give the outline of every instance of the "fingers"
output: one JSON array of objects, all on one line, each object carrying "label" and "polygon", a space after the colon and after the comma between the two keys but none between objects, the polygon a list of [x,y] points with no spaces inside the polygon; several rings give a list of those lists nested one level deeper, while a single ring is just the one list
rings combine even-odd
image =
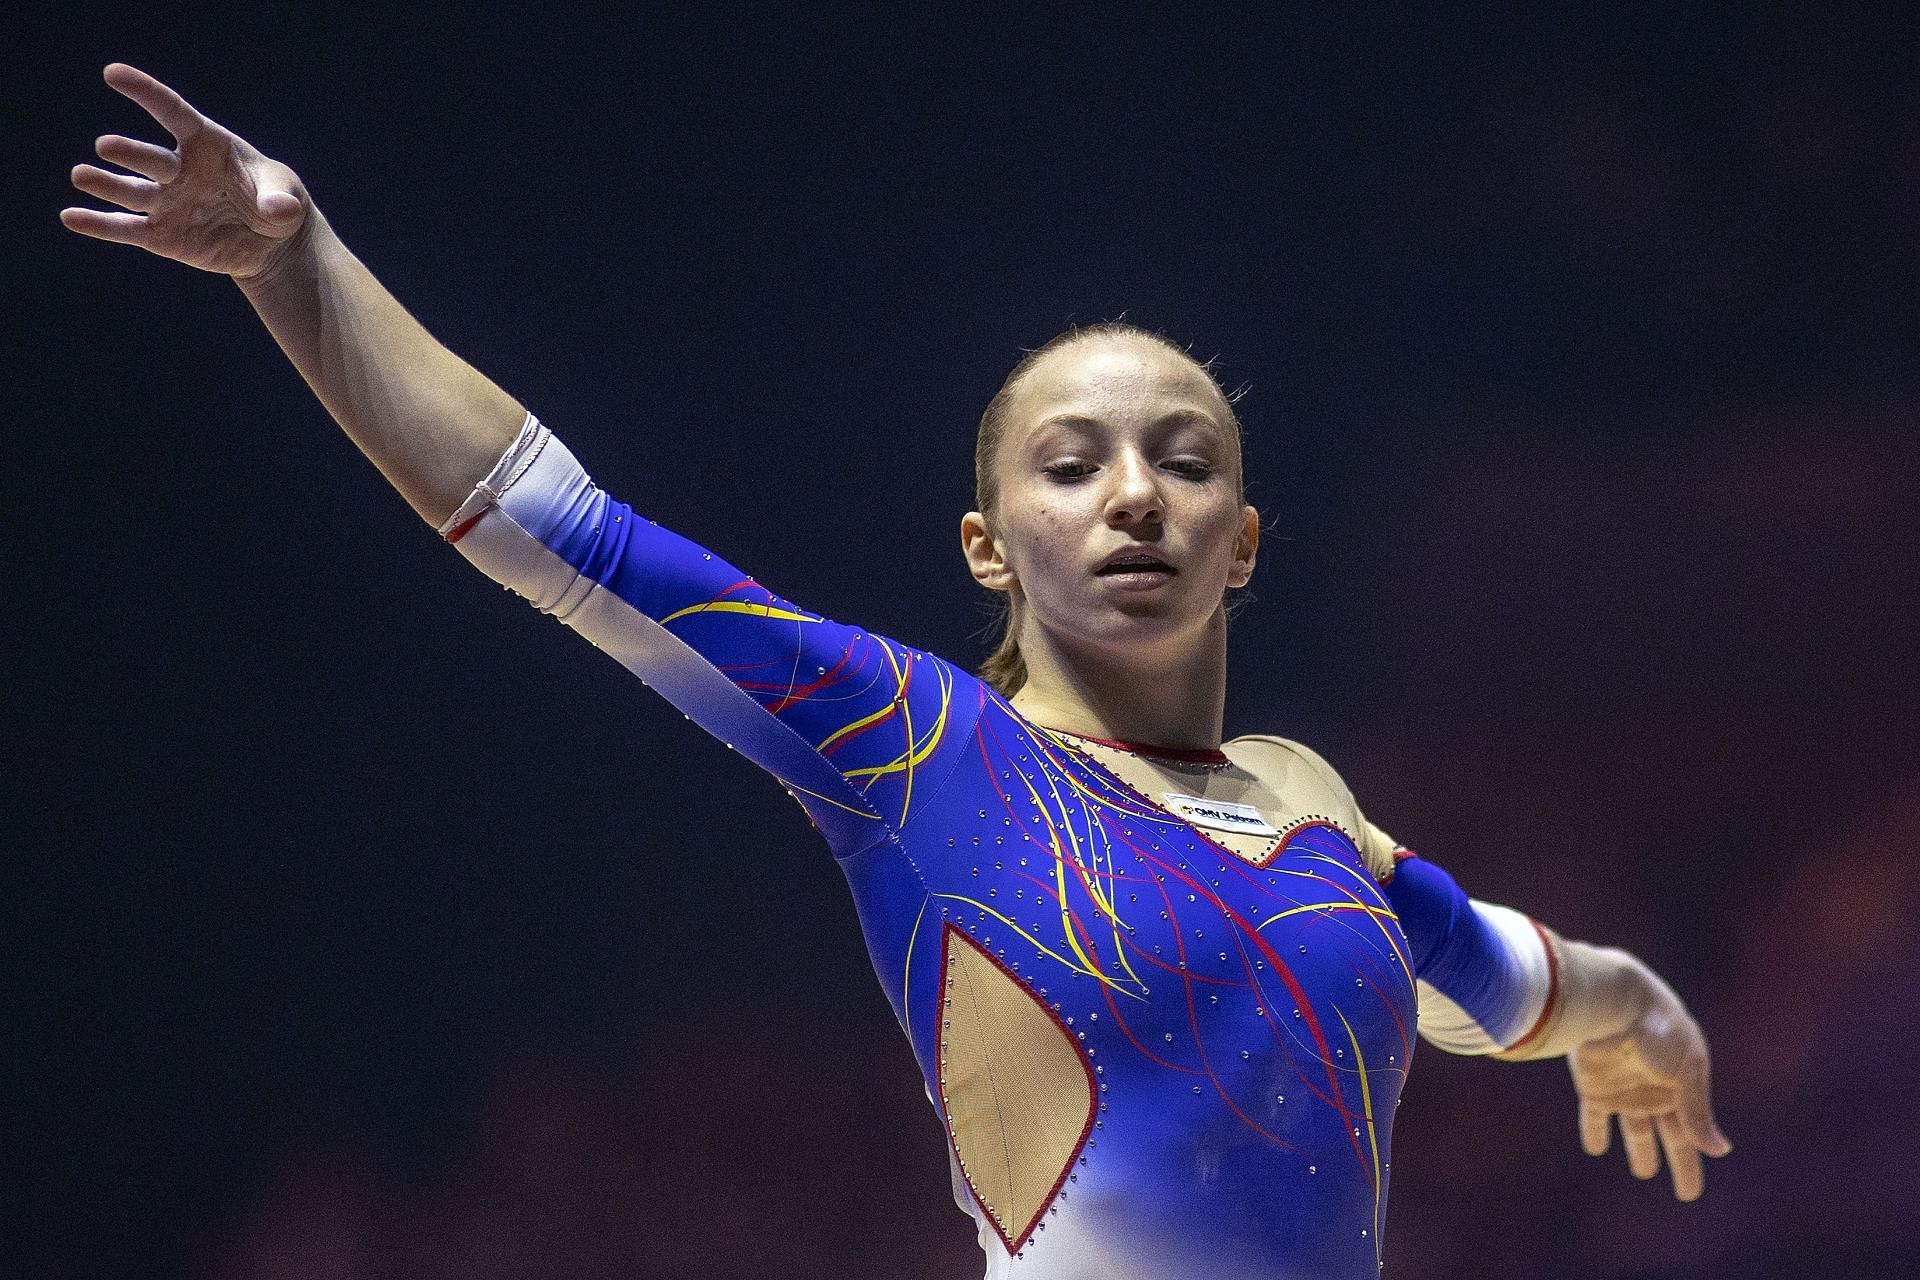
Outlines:
[{"label": "fingers", "polygon": [[1675,1197],[1685,1203],[1699,1198],[1704,1188],[1704,1176],[1700,1154],[1678,1117],[1671,1113],[1655,1117],[1655,1127],[1671,1174]]},{"label": "fingers", "polygon": [[175,91],[151,76],[127,64],[117,62],[108,65],[103,72],[106,82],[117,91],[139,104],[180,142],[185,142],[199,132],[205,123],[204,118]]},{"label": "fingers", "polygon": [[75,167],[72,173],[72,183],[77,189],[101,199],[110,201],[135,212],[148,212],[157,201],[161,188],[158,183],[142,178],[112,173],[84,163]]},{"label": "fingers", "polygon": [[1678,1101],[1679,1116],[1686,1132],[1696,1146],[1708,1156],[1721,1157],[1731,1152],[1732,1144],[1719,1129],[1712,1114],[1709,1083],[1703,1075],[1682,1088]]},{"label": "fingers", "polygon": [[1610,1146],[1610,1111],[1581,1099],[1578,1110],[1580,1134],[1583,1151],[1592,1156],[1603,1156]]},{"label": "fingers", "polygon": [[1620,1128],[1630,1170],[1635,1177],[1644,1180],[1652,1178],[1658,1171],[1659,1158],[1653,1121],[1645,1116],[1633,1116],[1622,1114],[1620,1118]]},{"label": "fingers", "polygon": [[147,248],[149,237],[148,220],[143,216],[131,213],[114,213],[76,207],[61,210],[60,221],[71,230],[94,238]]},{"label": "fingers", "polygon": [[1722,1156],[1733,1148],[1715,1122],[1710,1099],[1708,1053],[1698,1029],[1675,996],[1664,1010],[1658,1007],[1623,1034],[1578,1045],[1568,1056],[1578,1100],[1582,1148],[1595,1157],[1608,1150],[1611,1123],[1616,1116],[1631,1173],[1642,1181],[1655,1178],[1664,1159],[1670,1173],[1674,1195],[1683,1202],[1697,1199],[1704,1191],[1704,1156]]},{"label": "fingers", "polygon": [[117,135],[104,135],[96,140],[96,153],[103,159],[158,182],[169,182],[178,177],[181,169],[180,157],[173,151],[157,145]]}]

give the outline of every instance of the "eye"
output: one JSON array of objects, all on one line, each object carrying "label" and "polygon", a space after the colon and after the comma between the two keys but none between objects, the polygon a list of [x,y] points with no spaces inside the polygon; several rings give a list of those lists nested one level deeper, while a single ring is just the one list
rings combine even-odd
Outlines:
[{"label": "eye", "polygon": [[1214,465],[1202,458],[1178,457],[1169,460],[1162,464],[1164,468],[1191,479],[1201,480],[1209,478],[1214,472]]},{"label": "eye", "polygon": [[1096,469],[1093,464],[1079,460],[1065,460],[1048,464],[1042,468],[1045,474],[1057,480],[1077,480],[1093,473]]}]

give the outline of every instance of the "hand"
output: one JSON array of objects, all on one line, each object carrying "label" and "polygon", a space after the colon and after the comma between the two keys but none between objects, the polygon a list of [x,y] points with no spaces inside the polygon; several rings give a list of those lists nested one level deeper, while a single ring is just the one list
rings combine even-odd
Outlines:
[{"label": "hand", "polygon": [[294,245],[313,220],[312,202],[292,169],[264,156],[240,137],[198,112],[169,87],[132,66],[115,62],[104,69],[106,83],[147,110],[173,137],[175,149],[112,134],[96,140],[99,157],[132,172],[130,176],[83,163],[72,170],[74,187],[131,212],[110,212],[74,207],[61,210],[61,223],[82,235],[132,245],[200,269],[244,279],[267,271]]},{"label": "hand", "polygon": [[1579,1123],[1583,1148],[1594,1157],[1606,1153],[1610,1139],[1610,1120],[1617,1115],[1630,1170],[1637,1178],[1650,1179],[1658,1173],[1662,1149],[1670,1170],[1675,1196],[1684,1202],[1699,1198],[1705,1186],[1701,1154],[1718,1158],[1731,1152],[1732,1145],[1716,1126],[1711,1109],[1709,1056],[1704,1036],[1684,1005],[1658,977],[1641,968],[1651,983],[1646,1008],[1623,1032],[1576,1046],[1568,1057],[1579,1105]]}]

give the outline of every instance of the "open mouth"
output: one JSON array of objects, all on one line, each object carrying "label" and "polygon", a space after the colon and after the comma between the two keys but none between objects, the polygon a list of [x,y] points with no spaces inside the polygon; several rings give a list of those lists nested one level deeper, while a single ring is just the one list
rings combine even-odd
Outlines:
[{"label": "open mouth", "polygon": [[1134,554],[1116,558],[1096,570],[1096,574],[1102,576],[1145,574],[1173,575],[1178,571],[1152,555],[1144,554]]}]

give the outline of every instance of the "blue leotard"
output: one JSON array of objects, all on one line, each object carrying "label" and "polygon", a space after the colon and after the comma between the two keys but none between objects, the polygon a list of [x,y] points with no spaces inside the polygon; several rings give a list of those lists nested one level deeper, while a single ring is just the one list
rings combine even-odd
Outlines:
[{"label": "blue leotard", "polygon": [[1273,803],[1237,817],[1270,832],[1264,848],[1178,816],[1179,794],[1152,795],[1121,778],[1094,744],[1029,723],[988,686],[940,658],[792,605],[707,551],[638,516],[594,486],[566,448],[531,417],[516,443],[441,530],[470,560],[613,655],[703,726],[774,775],[799,800],[833,851],[854,895],[872,963],[917,1058],[949,1140],[961,1203],[975,1215],[990,1278],[1374,1277],[1379,1266],[1394,1113],[1421,1016],[1443,1025],[1446,1048],[1492,1052],[1535,1033],[1552,1008],[1550,947],[1515,913],[1471,902],[1439,868],[1401,852],[1397,871],[1333,772],[1304,748],[1275,738],[1229,742],[1230,768],[1263,771]]}]

